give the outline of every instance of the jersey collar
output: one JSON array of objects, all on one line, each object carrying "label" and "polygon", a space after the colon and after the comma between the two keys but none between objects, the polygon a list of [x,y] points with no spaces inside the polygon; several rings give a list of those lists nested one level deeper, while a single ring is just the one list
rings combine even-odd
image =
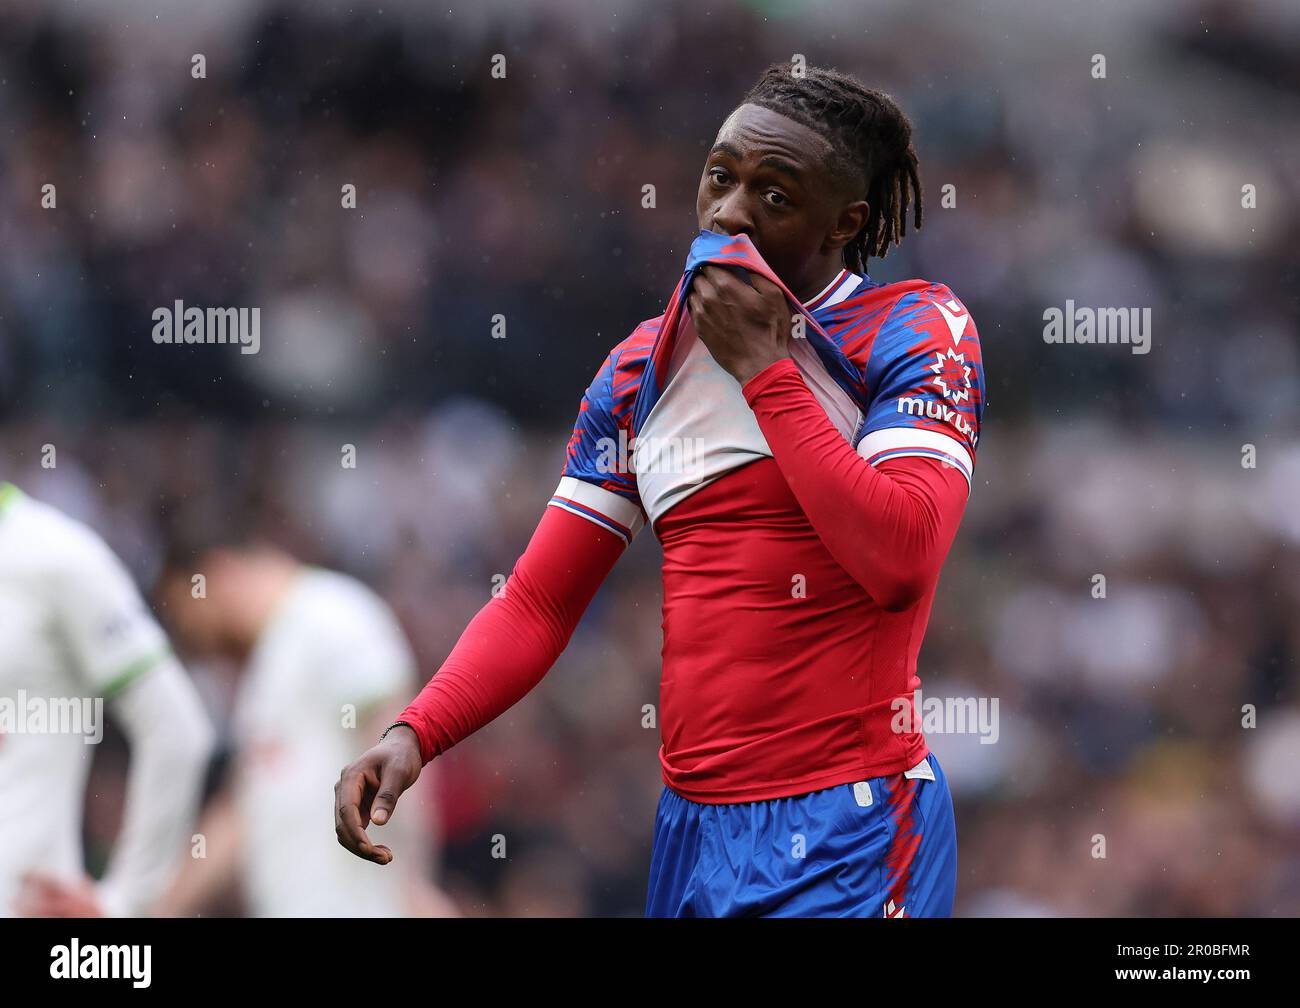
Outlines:
[{"label": "jersey collar", "polygon": [[21,491],[13,484],[6,482],[0,482],[0,515],[3,515],[21,495]]},{"label": "jersey collar", "polygon": [[810,312],[829,307],[842,301],[852,293],[862,281],[862,277],[850,271],[846,268],[842,268],[826,287],[809,301],[803,303],[804,309]]}]

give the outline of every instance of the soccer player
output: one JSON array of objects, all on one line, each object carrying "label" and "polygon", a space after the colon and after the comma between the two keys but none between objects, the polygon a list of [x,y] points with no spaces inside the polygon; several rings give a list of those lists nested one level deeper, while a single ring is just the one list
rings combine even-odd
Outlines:
[{"label": "soccer player", "polygon": [[[411,859],[406,872],[388,877],[342,852],[319,824],[321,794],[327,793],[339,765],[356,755],[359,739],[372,738],[400,708],[414,681],[415,660],[396,618],[385,602],[364,584],[345,575],[301,563],[278,549],[260,544],[208,543],[195,550],[174,552],[160,590],[180,643],[194,653],[231,659],[240,671],[232,720],[234,758],[227,784],[206,808],[199,829],[206,842],[205,857],[191,859],[160,908],[167,916],[192,916],[238,888],[253,917],[351,917],[451,915],[450,906],[426,879],[429,851]],[[412,816],[403,841],[423,845],[427,833]]]},{"label": "soccer player", "polygon": [[[214,735],[199,697],[120,561],[93,531],[9,484],[0,483],[0,904],[0,916],[134,916],[150,913],[188,847]],[[123,824],[102,880],[94,884],[86,875],[80,834],[85,790],[105,705],[130,744],[130,761]]]},{"label": "soccer player", "polygon": [[665,315],[642,323],[610,353],[583,398],[559,487],[503,591],[475,617],[439,671],[376,746],[343,771],[336,789],[336,832],[341,843],[361,857],[387,864],[393,851],[370,841],[364,827],[388,822],[398,798],[428,762],[514,704],[544,676],[623,548],[648,523],[663,549],[662,792],[656,819],[646,910],[652,916],[949,916],[956,875],[955,824],[947,782],[914,719],[917,659],[938,579],[968,497],[985,391],[978,337],[969,313],[947,287],[920,279],[880,285],[865,273],[865,263],[902,239],[909,205],[921,227],[921,192],[909,121],[890,98],[839,72],[810,68],[800,77],[774,65],[723,123],[704,165],[696,201],[700,232]]}]

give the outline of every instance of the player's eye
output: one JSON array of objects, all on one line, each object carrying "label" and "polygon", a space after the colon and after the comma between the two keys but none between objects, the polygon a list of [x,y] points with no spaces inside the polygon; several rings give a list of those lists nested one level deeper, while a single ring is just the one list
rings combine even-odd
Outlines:
[{"label": "player's eye", "polygon": [[715,185],[720,186],[725,185],[728,177],[726,170],[720,167],[715,167],[709,170],[709,178]]},{"label": "player's eye", "polygon": [[769,190],[763,194],[771,205],[780,207],[789,205],[789,198],[779,190]]}]

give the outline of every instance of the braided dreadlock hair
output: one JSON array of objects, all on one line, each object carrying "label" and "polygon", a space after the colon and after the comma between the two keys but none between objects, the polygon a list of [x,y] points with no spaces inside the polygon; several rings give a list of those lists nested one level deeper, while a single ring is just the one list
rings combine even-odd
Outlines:
[{"label": "braided dreadlock hair", "polygon": [[866,87],[853,77],[835,70],[807,67],[801,76],[794,76],[788,63],[777,63],[768,67],[740,104],[754,104],[793,119],[827,139],[833,150],[831,169],[842,183],[869,203],[868,222],[843,249],[845,267],[862,274],[869,256],[884,257],[890,246],[899,244],[906,233],[908,205],[914,205],[914,227],[922,228],[923,204],[917,157],[911,141],[911,123],[889,95]]}]

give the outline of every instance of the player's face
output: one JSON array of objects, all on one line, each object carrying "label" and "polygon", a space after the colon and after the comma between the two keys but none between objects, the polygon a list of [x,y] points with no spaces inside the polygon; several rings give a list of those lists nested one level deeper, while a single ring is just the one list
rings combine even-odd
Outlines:
[{"label": "player's face", "polygon": [[171,632],[186,650],[204,654],[221,653],[224,643],[220,616],[221,610],[220,599],[210,599],[207,584],[197,598],[194,585],[183,572],[171,572],[159,586],[158,599],[163,607],[163,617]]},{"label": "player's face", "polygon": [[722,233],[747,235],[771,268],[794,293],[820,279],[829,256],[836,255],[845,241],[834,241],[844,201],[825,166],[831,150],[828,142],[809,128],[780,114],[748,103],[735,110],[722,127],[706,161],[697,196],[697,215],[700,229]]}]

